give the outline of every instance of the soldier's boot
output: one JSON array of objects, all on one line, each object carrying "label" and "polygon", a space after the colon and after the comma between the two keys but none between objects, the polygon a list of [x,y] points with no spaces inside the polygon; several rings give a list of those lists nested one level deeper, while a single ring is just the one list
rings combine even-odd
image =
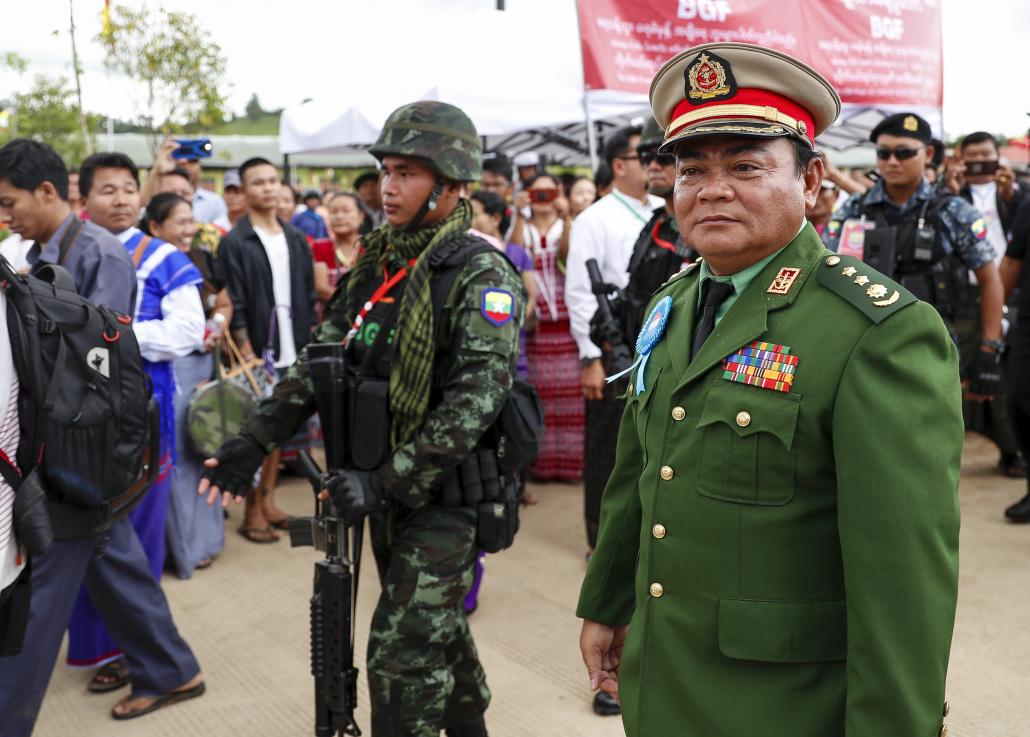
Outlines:
[{"label": "soldier's boot", "polygon": [[445,731],[446,737],[488,737],[485,723],[485,719],[482,715],[475,720],[461,725],[447,727]]}]

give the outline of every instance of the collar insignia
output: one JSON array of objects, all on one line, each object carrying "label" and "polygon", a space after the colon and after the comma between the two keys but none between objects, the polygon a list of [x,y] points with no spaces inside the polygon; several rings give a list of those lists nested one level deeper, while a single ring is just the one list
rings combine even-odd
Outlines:
[{"label": "collar insignia", "polygon": [[712,52],[702,52],[687,68],[685,73],[686,81],[686,99],[693,105],[699,105],[716,98],[732,98],[737,93],[737,85],[728,62]]},{"label": "collar insignia", "polygon": [[797,279],[801,273],[801,269],[796,267],[785,267],[780,269],[777,275],[767,290],[767,293],[774,294],[784,295],[788,294]]}]

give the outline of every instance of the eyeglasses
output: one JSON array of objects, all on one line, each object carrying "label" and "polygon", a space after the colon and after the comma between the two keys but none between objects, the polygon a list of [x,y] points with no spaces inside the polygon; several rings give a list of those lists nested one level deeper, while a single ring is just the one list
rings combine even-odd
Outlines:
[{"label": "eyeglasses", "polygon": [[886,161],[890,159],[892,155],[900,162],[908,160],[916,156],[925,147],[914,148],[904,147],[890,148],[882,147],[876,149],[876,155],[879,160]]},{"label": "eyeglasses", "polygon": [[654,161],[661,166],[672,166],[675,162],[675,156],[672,154],[660,154],[655,151],[643,151],[638,154],[638,158],[642,166],[646,168]]}]

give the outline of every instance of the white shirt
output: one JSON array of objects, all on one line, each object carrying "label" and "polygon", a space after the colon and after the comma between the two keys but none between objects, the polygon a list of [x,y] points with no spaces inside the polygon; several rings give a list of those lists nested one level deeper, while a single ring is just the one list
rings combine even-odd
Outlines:
[{"label": "white shirt", "polygon": [[215,193],[198,186],[194,196],[192,204],[195,219],[202,223],[215,223],[221,225],[222,222],[228,222],[227,207],[223,199]]},{"label": "white shirt", "polygon": [[999,264],[1007,249],[1007,239],[1003,229],[997,207],[997,182],[989,182],[984,184],[969,184],[974,207],[981,213],[987,226],[987,240],[993,247],[996,255],[994,260]]},{"label": "white shirt", "polygon": [[263,244],[272,271],[273,292],[276,308],[276,325],[279,347],[279,354],[275,364],[275,368],[287,368],[295,362],[297,355],[293,332],[292,315],[292,300],[290,276],[290,263],[289,252],[284,230],[275,235],[254,225],[254,230]]},{"label": "white shirt", "polygon": [[[18,425],[16,412],[13,418],[14,424],[4,433],[4,425],[16,381],[7,325],[6,302],[6,295],[0,290],[0,373],[0,443],[11,460],[15,462],[18,444]],[[19,547],[14,536],[13,517],[14,491],[0,476],[0,589],[6,588],[16,580],[25,564],[24,558],[19,559]],[[14,434],[13,438],[8,437],[12,430]]]},{"label": "white shirt", "polygon": [[601,357],[601,350],[589,339],[589,323],[597,309],[597,300],[592,291],[585,263],[590,258],[596,259],[604,282],[619,288],[625,287],[628,281],[627,270],[635,242],[656,208],[665,207],[664,199],[649,195],[644,203],[627,195],[616,189],[583,211],[572,223],[565,278],[565,300],[569,311],[572,335],[578,345],[580,359]]},{"label": "white shirt", "polygon": [[29,269],[31,265],[27,262],[26,257],[29,251],[33,246],[35,242],[32,240],[23,240],[19,234],[12,234],[0,243],[0,253],[10,264],[13,270],[20,273],[26,273]]},{"label": "white shirt", "polygon": [[[202,347],[205,324],[204,312],[197,285],[185,285],[171,291],[160,300],[162,320],[133,321],[133,329],[143,358],[152,362],[166,361],[187,355]],[[136,269],[137,289],[135,309],[137,313],[144,294],[144,284],[152,269],[177,247],[166,243],[155,251]],[[124,244],[139,230],[133,227],[115,236]]]}]

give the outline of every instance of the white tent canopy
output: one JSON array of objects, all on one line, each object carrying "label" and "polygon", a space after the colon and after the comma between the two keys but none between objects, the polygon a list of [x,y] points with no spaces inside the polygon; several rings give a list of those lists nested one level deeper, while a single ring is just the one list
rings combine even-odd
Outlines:
[{"label": "white tent canopy", "polygon": [[[425,0],[421,3],[389,2],[365,11],[362,27],[388,29],[380,33],[351,36],[335,50],[332,92],[284,110],[280,121],[280,150],[285,154],[309,153],[343,153],[372,144],[389,114],[400,105],[417,100],[438,100],[455,104],[467,112],[489,148],[512,153],[534,149],[561,163],[584,163],[589,160],[586,119],[619,124],[649,113],[646,95],[603,90],[584,93],[581,54],[575,0],[554,0],[545,18],[527,11],[473,9],[443,0]],[[819,138],[820,146],[841,149],[864,142],[875,123],[893,109],[846,105],[839,124]],[[918,110],[939,133],[941,126],[939,109]]]}]

